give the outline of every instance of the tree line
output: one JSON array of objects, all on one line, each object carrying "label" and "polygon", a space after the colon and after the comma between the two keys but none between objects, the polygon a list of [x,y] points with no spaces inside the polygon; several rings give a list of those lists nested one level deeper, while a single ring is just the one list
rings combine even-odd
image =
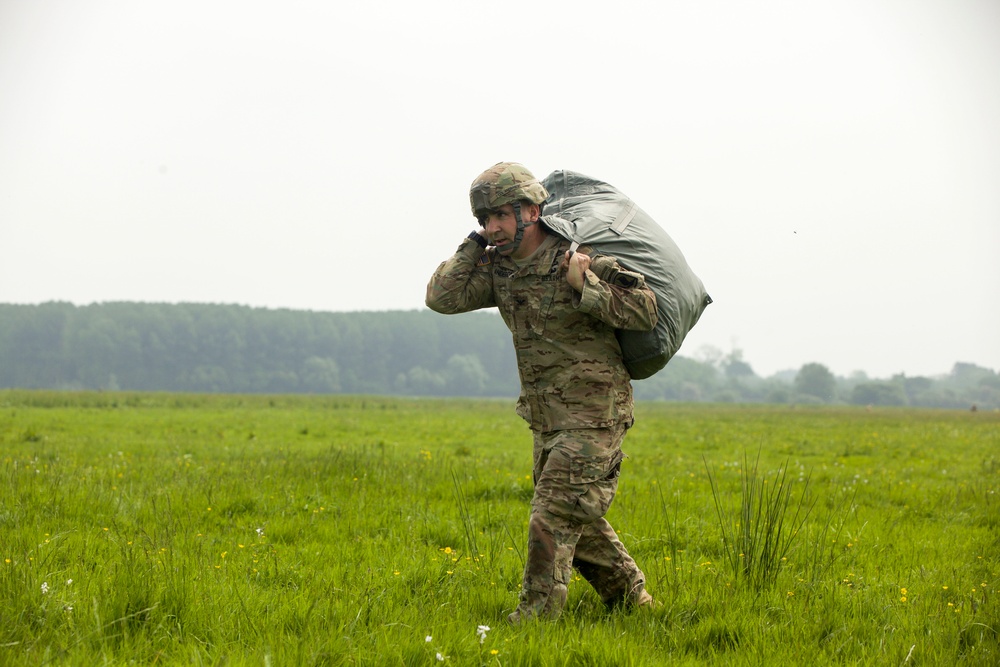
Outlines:
[{"label": "tree line", "polygon": [[[161,391],[228,393],[328,393],[430,396],[516,397],[520,386],[509,333],[497,313],[488,311],[446,317],[426,310],[337,313],[252,308],[238,305],[188,304],[105,303],[82,306],[54,301],[38,305],[0,304],[0,388]],[[859,374],[846,378],[836,377],[818,362],[766,378],[759,377],[738,350],[725,354],[706,347],[697,358],[678,355],[657,376],[634,383],[637,399],[695,402],[822,403],[1000,409],[1000,374],[970,363],[956,363],[949,375],[931,378],[898,376],[878,381]]]}]

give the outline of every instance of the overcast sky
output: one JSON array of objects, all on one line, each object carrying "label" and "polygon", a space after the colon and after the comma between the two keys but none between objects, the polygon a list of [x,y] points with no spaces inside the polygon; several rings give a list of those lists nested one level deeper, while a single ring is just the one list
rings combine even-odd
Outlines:
[{"label": "overcast sky", "polygon": [[418,309],[431,272],[474,226],[466,194],[473,177],[497,161],[521,161],[540,177],[556,169],[578,170],[619,186],[667,229],[715,299],[680,351],[687,356],[739,350],[760,376],[818,361],[839,375],[944,374],[959,360],[1000,369],[1000,1],[938,0],[511,2],[108,1],[0,0],[0,303],[203,302],[328,311]]}]

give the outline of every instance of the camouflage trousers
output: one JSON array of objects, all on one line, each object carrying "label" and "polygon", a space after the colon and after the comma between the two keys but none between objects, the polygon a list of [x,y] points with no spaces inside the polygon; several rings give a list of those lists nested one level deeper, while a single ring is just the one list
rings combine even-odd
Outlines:
[{"label": "camouflage trousers", "polygon": [[512,616],[512,621],[536,616],[557,617],[566,601],[567,590],[574,566],[592,586],[608,606],[637,601],[644,589],[645,578],[605,517],[617,490],[620,464],[624,456],[620,448],[628,425],[621,424],[610,428],[567,430],[534,434],[534,492],[529,527],[527,558],[518,608]]}]

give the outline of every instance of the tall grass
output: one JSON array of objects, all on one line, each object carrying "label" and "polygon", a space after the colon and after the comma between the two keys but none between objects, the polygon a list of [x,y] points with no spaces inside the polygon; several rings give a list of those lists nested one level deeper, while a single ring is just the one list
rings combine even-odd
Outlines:
[{"label": "tall grass", "polygon": [[759,471],[760,454],[759,450],[751,466],[744,452],[740,481],[741,494],[737,512],[731,514],[724,506],[724,501],[710,466],[704,462],[717,513],[726,557],[736,580],[746,584],[751,590],[760,591],[770,587],[776,582],[779,571],[816,502],[807,500],[809,477],[804,478],[797,498],[793,498],[792,486],[787,477],[787,460],[774,474],[773,478],[763,477]]}]

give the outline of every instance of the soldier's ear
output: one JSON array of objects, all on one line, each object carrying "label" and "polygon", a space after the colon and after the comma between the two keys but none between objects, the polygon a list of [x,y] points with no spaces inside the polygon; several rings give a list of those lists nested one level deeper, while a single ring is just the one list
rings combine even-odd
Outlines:
[{"label": "soldier's ear", "polygon": [[525,201],[522,202],[521,213],[523,222],[528,223],[536,222],[539,218],[541,213],[540,207],[534,203]]}]

